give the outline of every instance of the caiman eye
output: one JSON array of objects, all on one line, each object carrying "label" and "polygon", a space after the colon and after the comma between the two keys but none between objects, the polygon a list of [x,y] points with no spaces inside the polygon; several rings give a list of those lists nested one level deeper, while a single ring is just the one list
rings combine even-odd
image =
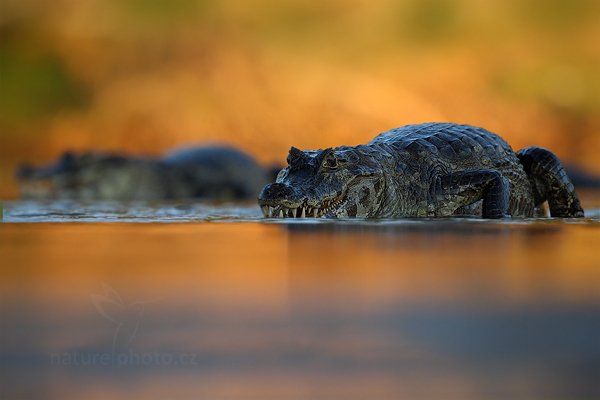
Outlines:
[{"label": "caiman eye", "polygon": [[338,167],[338,162],[337,158],[334,153],[330,153],[332,154],[328,154],[323,160],[322,163],[322,167],[329,169],[334,169]]}]

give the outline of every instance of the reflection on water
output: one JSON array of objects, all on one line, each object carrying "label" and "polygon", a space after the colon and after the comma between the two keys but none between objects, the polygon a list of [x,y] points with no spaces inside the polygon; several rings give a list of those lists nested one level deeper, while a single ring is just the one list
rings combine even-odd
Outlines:
[{"label": "reflection on water", "polygon": [[[216,204],[193,202],[165,203],[137,202],[120,203],[116,202],[100,202],[84,203],[66,200],[60,201],[29,201],[0,203],[3,207],[3,221],[17,223],[52,222],[127,222],[144,223],[207,222],[282,222],[273,220],[265,221],[258,207],[255,202],[240,204]],[[589,196],[583,200],[587,219],[566,221],[572,223],[600,222],[600,191],[593,196]],[[349,225],[357,225],[357,220],[341,221],[335,221],[322,219],[316,220],[312,219],[305,221],[294,221],[298,223],[331,223]],[[424,219],[416,220],[395,220],[377,221],[376,225],[391,224],[422,223]],[[374,221],[362,221],[361,226],[372,225]],[[514,220],[510,223],[524,222]]]},{"label": "reflection on water", "polygon": [[[70,207],[64,204],[48,206],[15,203],[6,205],[5,221],[61,221],[66,223],[0,224],[0,290],[1,296],[0,398],[159,398],[262,399],[405,398],[415,399],[598,398],[600,365],[600,221],[597,216],[584,221],[547,220],[500,222],[469,220],[296,223],[261,223],[254,207],[235,208],[189,205],[168,207],[97,205]],[[149,224],[71,223],[75,221],[141,221]],[[189,222],[173,224],[151,222]]]},{"label": "reflection on water", "polygon": [[27,223],[38,222],[128,222],[151,223],[166,222],[170,223],[179,222],[205,222],[222,221],[227,222],[238,221],[259,221],[263,216],[255,203],[238,205],[218,205],[189,202],[185,203],[161,203],[133,202],[129,203],[109,202],[83,203],[65,200],[66,201],[35,201],[9,202],[5,204],[4,217],[4,222],[23,222]]}]

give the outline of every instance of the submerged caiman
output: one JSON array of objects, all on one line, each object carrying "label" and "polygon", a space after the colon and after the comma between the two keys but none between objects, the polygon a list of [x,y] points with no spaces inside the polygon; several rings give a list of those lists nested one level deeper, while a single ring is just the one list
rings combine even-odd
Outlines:
[{"label": "submerged caiman", "polygon": [[83,152],[66,152],[55,162],[49,165],[41,166],[22,165],[17,172],[17,178],[21,191],[22,198],[29,199],[115,200],[119,201],[142,200],[178,200],[193,199],[227,201],[236,200],[254,200],[264,185],[274,180],[273,173],[260,165],[249,155],[235,148],[224,145],[184,148],[170,153],[160,158],[131,156],[122,154],[87,151]]},{"label": "submerged caiman", "polygon": [[467,216],[488,218],[523,217],[539,216],[546,201],[552,217],[583,217],[584,213],[572,184],[557,157],[550,151],[537,147],[527,147],[515,153],[501,137],[482,128],[451,123],[426,123],[401,127],[382,133],[365,145],[343,146],[313,151],[303,151],[292,147],[287,158],[288,166],[279,173],[276,182],[266,185],[257,199],[265,217],[294,218],[310,217],[343,218],[354,217],[369,218],[434,217]]}]

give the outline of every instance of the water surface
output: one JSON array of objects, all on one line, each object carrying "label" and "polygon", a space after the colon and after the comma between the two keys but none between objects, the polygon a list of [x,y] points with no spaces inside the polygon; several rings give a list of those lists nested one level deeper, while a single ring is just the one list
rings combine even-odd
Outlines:
[{"label": "water surface", "polygon": [[402,398],[413,399],[600,398],[600,215],[594,198],[586,203],[587,219],[487,221],[471,219],[374,221],[264,221],[254,205],[146,204],[5,203],[4,222],[0,225],[1,287],[0,398],[97,399],[120,398],[174,399],[357,399]]}]

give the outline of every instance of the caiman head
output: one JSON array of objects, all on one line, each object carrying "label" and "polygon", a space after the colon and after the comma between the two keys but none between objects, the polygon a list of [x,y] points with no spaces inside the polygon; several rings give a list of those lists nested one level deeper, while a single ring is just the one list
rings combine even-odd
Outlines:
[{"label": "caiman head", "polygon": [[376,216],[383,200],[385,185],[383,170],[377,161],[360,146],[354,147],[340,147],[314,151],[302,151],[294,147],[290,149],[287,160],[288,166],[279,173],[275,182],[265,186],[258,198],[258,202],[265,217],[293,218],[318,217],[332,218],[361,217],[365,218]]},{"label": "caiman head", "polygon": [[84,152],[78,153],[67,151],[55,162],[49,165],[37,166],[26,164],[21,165],[17,170],[16,177],[23,196],[29,198],[51,198],[61,195],[68,195],[83,189],[97,181],[98,177],[102,176],[102,172],[108,168],[125,164],[126,158],[121,156],[107,153]]}]

